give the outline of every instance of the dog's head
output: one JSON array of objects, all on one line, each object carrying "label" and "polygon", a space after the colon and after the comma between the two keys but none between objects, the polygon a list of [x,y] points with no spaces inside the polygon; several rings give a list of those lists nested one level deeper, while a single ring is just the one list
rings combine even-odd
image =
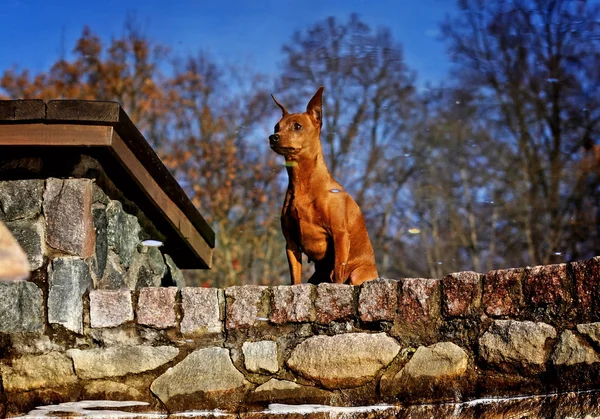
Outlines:
[{"label": "dog's head", "polygon": [[278,102],[272,94],[272,98],[282,111],[282,119],[275,125],[274,134],[269,136],[270,147],[277,153],[282,155],[288,160],[295,160],[305,155],[310,155],[320,149],[320,132],[322,124],[322,95],[324,88],[321,86],[309,102],[305,113],[290,114],[283,105]]}]

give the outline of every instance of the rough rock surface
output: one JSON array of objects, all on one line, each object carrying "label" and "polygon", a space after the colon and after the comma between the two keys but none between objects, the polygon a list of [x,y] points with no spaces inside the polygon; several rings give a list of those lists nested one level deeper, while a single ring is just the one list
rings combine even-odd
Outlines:
[{"label": "rough rock surface", "polygon": [[95,233],[91,208],[92,200],[92,181],[87,179],[59,179],[51,178],[46,181],[46,188],[44,192],[43,210],[46,222],[46,241],[52,247],[75,256],[86,258],[93,255],[95,248]]},{"label": "rough rock surface", "polygon": [[552,355],[552,360],[555,365],[564,365],[569,366],[582,363],[590,364],[600,362],[600,357],[591,346],[575,333],[569,330],[565,330],[561,335],[558,343]]},{"label": "rough rock surface", "polygon": [[50,352],[52,353],[41,355],[25,355],[19,358],[13,360],[11,365],[4,363],[0,364],[0,368],[5,391],[10,392],[17,392],[60,387],[66,385],[77,383],[77,378],[73,371],[73,366],[71,361],[65,354],[57,352]]},{"label": "rough rock surface", "polygon": [[[39,269],[43,265],[44,257],[44,250],[45,244],[43,220],[39,218],[34,220],[20,220],[9,222],[6,225],[25,253],[29,264],[29,269],[32,271]],[[0,254],[0,260],[3,258]]]},{"label": "rough rock surface", "polygon": [[4,281],[13,280],[22,280],[28,278],[30,269],[27,256],[19,245],[6,226],[0,221],[0,280]]},{"label": "rough rock surface", "polygon": [[600,345],[600,322],[594,322],[596,323],[581,324],[577,325],[577,331],[582,334],[587,336],[598,345]]},{"label": "rough rock surface", "polygon": [[415,395],[429,399],[436,399],[453,398],[457,391],[465,381],[464,377],[468,367],[468,355],[463,349],[451,342],[442,342],[426,347],[420,346],[409,361],[393,380],[392,393],[398,394]]},{"label": "rough rock surface", "polygon": [[25,218],[31,219],[37,217],[41,211],[44,180],[14,180],[12,181],[4,181],[0,182],[0,220],[9,221]]},{"label": "rough rock surface", "polygon": [[57,258],[53,260],[49,273],[48,319],[50,323],[61,324],[66,328],[77,333],[83,333],[83,303],[82,298],[85,292],[92,287],[92,281],[89,269],[87,265],[82,259],[68,257],[70,258]]},{"label": "rough rock surface", "polygon": [[515,269],[497,270],[486,273],[484,279],[483,303],[486,314],[493,316],[513,316],[519,313],[524,304],[524,298],[522,288],[522,282],[525,272],[524,268],[517,268]]},{"label": "rough rock surface", "polygon": [[135,289],[145,287],[157,287],[161,286],[162,281],[167,271],[167,266],[164,261],[162,254],[158,248],[139,245],[140,251],[136,251],[133,256],[126,278],[126,285],[131,289]]},{"label": "rough rock surface", "polygon": [[354,287],[350,285],[330,283],[322,283],[317,286],[317,296],[315,301],[316,317],[317,322],[323,324],[328,324],[334,321],[339,321],[349,318],[354,315]]},{"label": "rough rock surface", "polygon": [[180,326],[181,333],[189,335],[212,333],[221,333],[223,330],[221,311],[220,306],[222,301],[224,301],[223,290],[212,288],[204,288],[186,287],[181,290],[183,316]]},{"label": "rough rock surface", "polygon": [[123,376],[129,374],[136,374],[153,370],[170,361],[178,355],[179,351],[177,348],[166,346],[118,346],[114,347],[84,350],[76,349],[72,349],[66,352],[72,357],[77,376],[82,379],[97,379]]},{"label": "rough rock surface", "polygon": [[153,327],[159,329],[164,329],[176,326],[175,301],[177,290],[176,286],[166,288],[142,288],[139,293],[137,309],[137,323],[143,325]]},{"label": "rough rock surface", "polygon": [[94,225],[96,233],[95,252],[92,261],[92,270],[95,281],[103,277],[107,262],[108,254],[108,240],[107,233],[108,223],[105,206],[100,204],[92,204],[92,213]]},{"label": "rough rock surface", "polygon": [[451,317],[465,317],[476,316],[481,313],[482,293],[482,281],[483,275],[475,272],[468,272],[462,272],[449,274],[442,280],[443,306],[442,306],[444,314]]},{"label": "rough rock surface", "polygon": [[12,333],[17,332],[38,332],[43,330],[44,324],[44,316],[43,297],[42,290],[33,283],[29,282],[0,282],[0,331]]},{"label": "rough rock surface", "polygon": [[398,306],[398,314],[400,319],[404,322],[410,323],[430,321],[439,316],[440,298],[440,281],[437,279],[421,278],[408,278],[402,280]]},{"label": "rough rock surface", "polygon": [[125,271],[120,262],[119,257],[113,250],[108,251],[105,268],[103,272],[103,275],[96,283],[95,289],[118,289],[126,287],[125,278]]},{"label": "rough rock surface", "polygon": [[499,369],[507,371],[521,371],[537,372],[545,370],[545,364],[549,357],[550,348],[547,340],[556,338],[556,330],[551,326],[544,323],[536,323],[529,321],[496,320],[479,340],[480,355],[486,363]]},{"label": "rough rock surface", "polygon": [[264,373],[275,373],[279,370],[277,342],[271,341],[260,341],[258,342],[244,342],[242,346],[242,351],[244,355],[244,360],[245,368],[251,372]]},{"label": "rough rock surface", "polygon": [[333,336],[313,336],[295,347],[287,361],[287,365],[294,371],[311,380],[320,383],[327,388],[347,388],[359,386],[373,380],[380,370],[388,365],[399,352],[400,347],[394,339],[384,334],[351,333]]},{"label": "rough rock surface", "polygon": [[381,321],[393,321],[396,315],[398,295],[398,281],[387,279],[379,279],[372,281],[367,281],[361,286],[358,304],[358,310],[361,320],[366,322]]},{"label": "rough rock surface", "polygon": [[107,222],[108,220],[107,231],[107,235],[108,247],[118,254],[124,267],[128,267],[132,260],[137,247],[140,242],[139,235],[141,228],[137,219],[135,216],[125,213],[119,201],[111,201],[106,208]]},{"label": "rough rock surface", "polygon": [[178,289],[183,289],[186,285],[185,277],[182,272],[177,266],[173,260],[169,255],[165,254],[164,256],[166,265],[168,267],[171,278]]},{"label": "rough rock surface", "polygon": [[146,397],[143,393],[134,387],[121,383],[109,380],[97,380],[89,383],[83,388],[83,392],[85,399],[92,400],[142,400]]},{"label": "rough rock surface", "polygon": [[218,347],[212,347],[194,351],[183,360],[168,370],[151,384],[151,390],[167,407],[171,411],[177,410],[198,408],[209,409],[217,407],[225,409],[240,402],[249,384],[244,377],[234,366],[231,360],[227,349]]},{"label": "rough rock surface", "polygon": [[265,321],[269,310],[269,302],[265,297],[266,286],[234,286],[225,289],[226,305],[226,325],[227,329],[247,328],[253,326],[260,321]]},{"label": "rough rock surface", "polygon": [[265,403],[303,404],[310,403],[326,404],[330,402],[334,395],[333,393],[316,387],[301,385],[291,381],[274,379],[270,380],[259,386],[253,392],[248,394],[246,401],[250,403]]},{"label": "rough rock surface", "polygon": [[121,289],[117,290],[92,290],[89,295],[90,303],[90,325],[95,328],[112,327],[118,326],[134,319],[131,294],[130,290],[126,289]]},{"label": "rough rock surface", "polygon": [[600,320],[600,255],[588,260],[575,262],[570,264],[572,276],[574,281],[575,291],[577,302],[585,321],[596,321]]},{"label": "rough rock surface", "polygon": [[315,316],[311,297],[315,288],[312,284],[300,284],[291,286],[278,286],[272,288],[273,295],[272,302],[272,309],[270,315],[270,321],[276,324],[282,324],[290,322],[308,322],[314,320]]}]

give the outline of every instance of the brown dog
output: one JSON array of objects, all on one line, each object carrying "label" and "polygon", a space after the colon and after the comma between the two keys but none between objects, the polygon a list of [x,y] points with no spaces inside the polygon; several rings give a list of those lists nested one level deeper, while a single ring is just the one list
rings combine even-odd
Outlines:
[{"label": "brown dog", "polygon": [[284,156],[289,178],[289,183],[281,215],[282,230],[286,240],[286,250],[293,284],[301,284],[301,254],[305,253],[315,264],[315,271],[308,283],[329,282],[359,284],[378,277],[373,250],[361,211],[353,199],[332,176],[327,168],[322,152],[320,133],[322,125],[322,86],[308,103],[305,113],[291,114],[272,96],[274,101],[282,111],[282,119],[276,124],[273,135],[269,136],[270,146],[275,152]]}]

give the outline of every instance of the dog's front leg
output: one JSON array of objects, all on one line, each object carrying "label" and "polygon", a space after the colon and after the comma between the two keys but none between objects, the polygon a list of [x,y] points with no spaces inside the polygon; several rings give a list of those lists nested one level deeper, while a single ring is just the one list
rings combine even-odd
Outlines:
[{"label": "dog's front leg", "polygon": [[348,279],[347,268],[347,263],[349,256],[350,241],[348,232],[345,229],[333,234],[334,250],[334,268],[332,281],[336,283],[343,283]]},{"label": "dog's front leg", "polygon": [[291,276],[292,284],[295,285],[301,283],[302,267],[302,255],[296,244],[292,241],[288,241],[286,245],[286,252]]}]

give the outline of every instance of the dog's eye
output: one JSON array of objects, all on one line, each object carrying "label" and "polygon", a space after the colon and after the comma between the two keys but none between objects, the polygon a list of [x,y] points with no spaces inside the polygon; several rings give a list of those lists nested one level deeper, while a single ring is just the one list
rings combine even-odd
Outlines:
[{"label": "dog's eye", "polygon": [[274,133],[275,133],[279,132],[280,128],[279,124],[276,124],[274,128]]},{"label": "dog's eye", "polygon": [[294,130],[301,130],[302,128],[302,127],[299,123],[295,123],[294,126]]}]

